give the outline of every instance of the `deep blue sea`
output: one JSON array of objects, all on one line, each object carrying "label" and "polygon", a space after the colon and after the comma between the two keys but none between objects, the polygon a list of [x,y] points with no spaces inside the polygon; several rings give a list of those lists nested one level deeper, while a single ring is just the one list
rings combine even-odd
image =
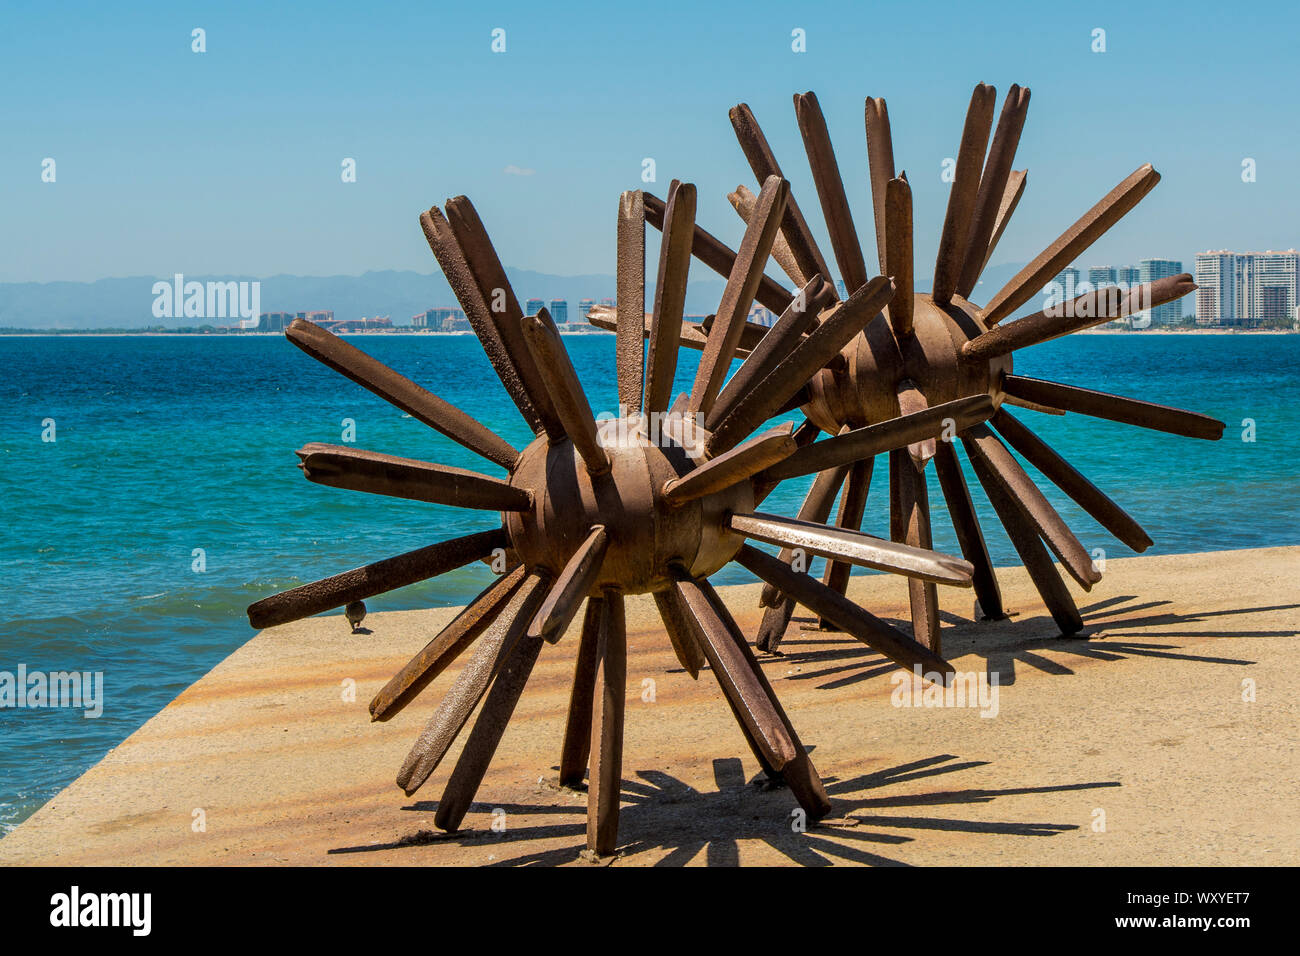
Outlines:
[{"label": "deep blue sea", "polygon": [[[249,603],[279,590],[495,523],[491,515],[317,487],[301,477],[293,451],[308,441],[340,442],[343,419],[356,422],[356,446],[500,474],[499,470],[322,366],[278,337],[0,337],[0,498],[5,512],[0,557],[8,611],[0,639],[0,671],[103,671],[104,716],[88,720],[75,710],[0,710],[0,833],[18,823],[253,634],[243,613]],[[1017,372],[1206,412],[1228,423],[1223,441],[1209,444],[1077,416],[1018,415],[1138,519],[1156,541],[1151,554],[1294,544],[1300,539],[1300,336],[1075,335],[1017,354]],[[530,435],[472,337],[370,336],[352,341],[471,413],[521,448]],[[491,571],[477,565],[367,602],[372,611],[461,604],[485,584]],[[616,410],[612,336],[566,337],[595,411]],[[1121,557],[1127,551],[1045,480],[1041,485],[1087,546]],[[1018,563],[980,491],[974,491],[995,563]],[[807,479],[782,486],[763,508],[793,515],[806,489]],[[882,480],[871,491],[866,529],[887,535],[887,494]],[[934,522],[937,549],[958,552],[945,511]],[[686,388],[698,353],[687,352],[678,375]],[[715,578],[723,584],[747,579],[735,565]],[[45,419],[54,419],[56,442],[42,441]],[[1242,441],[1244,419],[1254,420],[1254,442]],[[195,549],[204,549],[206,570],[193,571]]]}]

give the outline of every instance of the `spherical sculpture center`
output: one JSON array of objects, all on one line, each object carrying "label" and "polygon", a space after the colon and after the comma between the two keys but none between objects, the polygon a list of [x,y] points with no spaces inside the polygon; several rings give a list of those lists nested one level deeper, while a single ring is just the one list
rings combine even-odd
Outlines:
[{"label": "spherical sculpture center", "polygon": [[597,436],[610,461],[609,471],[592,476],[571,441],[552,442],[543,433],[523,451],[510,483],[531,491],[534,500],[529,510],[504,513],[505,523],[514,548],[524,563],[559,573],[596,526],[604,525],[609,540],[592,594],[610,586],[627,593],[647,593],[669,587],[672,567],[677,564],[695,578],[707,577],[733,559],[744,539],[724,528],[727,514],[754,510],[753,484],[747,481],[677,506],[664,496],[665,485],[703,464],[708,433],[689,416],[671,412],[645,416],[635,414],[599,422]]}]

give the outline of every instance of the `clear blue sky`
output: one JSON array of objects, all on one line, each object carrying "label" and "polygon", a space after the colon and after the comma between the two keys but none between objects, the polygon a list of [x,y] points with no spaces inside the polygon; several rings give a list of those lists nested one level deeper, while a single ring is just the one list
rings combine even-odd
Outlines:
[{"label": "clear blue sky", "polygon": [[[1027,260],[1137,165],[1150,160],[1165,177],[1159,187],[1079,265],[1160,255],[1186,259],[1203,248],[1283,248],[1300,244],[1297,11],[1285,3],[1184,3],[1139,9],[1131,3],[999,3],[982,13],[976,4],[569,3],[261,4],[54,4],[5,1],[0,30],[0,281],[88,280],[121,275],[339,273],[436,267],[416,225],[419,210],[461,192],[475,199],[507,265],[559,274],[612,272],[616,195],[639,184],[642,157],[656,158],[660,196],[673,176],[699,184],[701,224],[734,241],[741,230],[724,193],[752,178],[731,132],[726,110],[743,99],[753,107],[806,210],[818,210],[790,103],[792,93],[814,89],[822,100],[865,243],[871,243],[862,112],[865,95],[884,95],[890,107],[897,164],[908,171],[915,192],[918,273],[930,272],[947,194],[939,167],[955,150],[972,84],[1029,85],[1033,96],[1016,166],[1030,168],[1028,191],[994,261]],[[356,158],[358,182],[340,182],[342,158]],[[42,158],[57,160],[57,183],[40,182]],[[506,29],[507,53],[491,53],[491,30]],[[1244,157],[1257,160],[1258,182],[1240,181]],[[207,53],[190,52],[194,27],[206,29]],[[1106,29],[1107,53],[1089,50],[1094,27]],[[791,29],[806,30],[807,53],[791,52]]]}]

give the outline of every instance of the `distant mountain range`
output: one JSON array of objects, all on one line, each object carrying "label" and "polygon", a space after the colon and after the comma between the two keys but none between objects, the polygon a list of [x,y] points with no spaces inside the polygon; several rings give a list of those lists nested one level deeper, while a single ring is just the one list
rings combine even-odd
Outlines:
[{"label": "distant mountain range", "polygon": [[[237,324],[237,319],[156,318],[152,312],[154,282],[172,280],[172,276],[107,278],[92,282],[0,283],[0,328],[78,330]],[[221,276],[185,275],[185,281],[261,281],[261,312],[333,310],[340,320],[388,314],[396,325],[409,324],[411,317],[432,308],[458,306],[442,273],[423,274],[412,271],[371,271],[358,276]],[[531,298],[568,300],[570,321],[577,319],[577,303],[584,298],[598,300],[615,295],[615,278],[611,275],[560,276],[507,268],[508,277],[521,302]],[[704,315],[716,310],[725,282],[699,263],[694,263],[686,303],[687,314]],[[1022,262],[990,266],[974,300],[985,301],[1023,266]],[[918,291],[928,291],[930,284],[918,282]]]}]

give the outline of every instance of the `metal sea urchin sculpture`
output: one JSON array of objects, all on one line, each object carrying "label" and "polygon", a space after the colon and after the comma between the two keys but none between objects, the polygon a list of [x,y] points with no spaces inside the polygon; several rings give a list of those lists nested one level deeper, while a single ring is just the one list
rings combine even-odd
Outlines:
[{"label": "metal sea urchin sculpture", "polygon": [[[776,427],[752,439],[733,424],[723,440],[698,424],[714,408],[785,208],[789,188],[775,176],[764,184],[728,281],[692,391],[669,406],[678,353],[694,208],[694,187],[676,189],[667,207],[648,357],[643,364],[645,214],[640,193],[626,193],[620,203],[618,231],[618,383],[623,417],[596,423],[557,330],[546,311],[524,317],[474,207],[461,196],[420,216],[426,237],[508,393],[538,436],[520,452],[474,419],[334,335],[300,319],[286,331],[294,345],[507,471],[508,479],[341,446],[309,444],[298,452],[307,479],[336,487],[502,513],[503,525],[371,564],[267,598],[248,608],[252,625],[267,628],[432,577],[506,548],[516,566],[479,595],[384,687],[369,705],[374,720],[393,717],[474,641],[478,646],[417,740],[396,779],[409,795],[437,768],[481,700],[483,704],[437,807],[436,825],[455,831],[468,810],[544,642],[558,640],[587,599],[560,765],[561,783],[579,785],[591,759],[587,845],[600,854],[615,849],[619,801],[625,678],[624,594],[653,593],[677,658],[693,677],[707,661],[763,771],[785,782],[813,819],[826,814],[830,801],[797,735],[734,621],[706,578],[734,559],[901,665],[943,675],[952,669],[941,657],[808,576],[744,542],[745,537],[811,544],[820,554],[933,582],[969,586],[972,567],[964,561],[862,534],[753,512],[769,488],[753,476],[791,457],[814,430]],[[824,315],[818,327],[776,356],[756,345],[741,368],[774,362],[800,371],[799,383],[829,362],[889,300],[893,285],[878,277]],[[790,304],[791,316],[813,308],[809,300]]]},{"label": "metal sea urchin sculpture", "polygon": [[[896,176],[886,101],[868,97],[864,112],[879,268],[897,287],[885,315],[874,318],[836,360],[801,383],[800,403],[811,424],[835,437],[809,444],[759,476],[765,482],[821,471],[798,513],[801,520],[826,521],[840,485],[844,487],[837,524],[842,530],[860,527],[875,455],[892,439],[896,449],[889,452],[891,539],[929,548],[931,536],[924,467],[932,458],[963,554],[975,566],[974,586],[983,615],[1003,617],[1001,594],[952,441],[936,440],[942,419],[934,413],[966,396],[989,396],[996,407],[989,422],[1002,438],[1127,546],[1141,553],[1152,541],[1133,518],[1005,409],[1006,403],[1052,414],[1077,413],[1195,438],[1219,439],[1224,424],[1198,413],[1012,374],[1013,351],[1174,300],[1196,289],[1188,273],[1158,280],[1120,296],[1117,289],[1096,289],[1063,305],[999,325],[1134,207],[1160,180],[1149,163],[1128,176],[981,307],[967,301],[1022,195],[1027,173],[1011,169],[1029,101],[1029,89],[1012,85],[988,149],[995,99],[994,87],[977,84],[967,112],[929,296],[913,291],[912,196],[905,172]],[[994,432],[981,422],[959,431],[979,480],[1050,613],[1066,636],[1082,629],[1081,616],[1044,543],[1085,591],[1100,578],[1089,554]],[[796,115],[837,264],[850,294],[867,284],[867,272],[827,128],[816,97],[812,92],[794,96]],[[797,286],[830,272],[793,197],[788,199],[773,257]],[[729,113],[737,138],[759,182],[782,172],[749,106],[740,104]],[[940,650],[937,592],[930,583],[908,581],[914,637],[936,652]],[[768,607],[757,641],[761,649],[776,650],[791,617],[793,597],[769,583],[761,602]],[[722,406],[703,420],[723,446],[761,419],[738,407]],[[727,251],[717,239],[697,229],[693,252],[716,270]],[[791,294],[770,279],[758,297],[767,308],[780,311]],[[744,220],[753,217],[755,198],[743,185],[728,197]],[[843,594],[850,567],[836,561],[827,568],[826,585]],[[663,204],[648,194],[645,203],[659,225]]]}]

